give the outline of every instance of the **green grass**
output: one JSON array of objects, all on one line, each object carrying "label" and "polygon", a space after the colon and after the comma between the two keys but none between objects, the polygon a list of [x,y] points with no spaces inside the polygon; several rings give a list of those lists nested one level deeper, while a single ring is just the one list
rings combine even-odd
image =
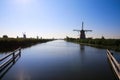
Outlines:
[{"label": "green grass", "polygon": [[81,44],[83,44],[95,47],[100,48],[108,49],[116,51],[120,51],[120,39],[81,39],[69,38],[64,39],[67,41],[74,42]]},{"label": "green grass", "polygon": [[27,38],[28,39],[20,38],[0,38],[0,52],[4,52],[11,51],[19,47],[26,48],[24,47],[29,47],[36,44],[45,42],[53,40],[51,39],[41,39]]}]

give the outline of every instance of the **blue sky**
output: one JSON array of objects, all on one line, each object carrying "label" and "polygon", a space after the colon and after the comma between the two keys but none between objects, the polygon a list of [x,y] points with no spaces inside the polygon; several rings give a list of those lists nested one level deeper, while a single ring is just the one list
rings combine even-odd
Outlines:
[{"label": "blue sky", "polygon": [[84,28],[93,30],[93,32],[88,32],[86,33],[87,37],[99,38],[99,37],[103,36],[106,38],[120,38],[120,0],[0,0],[0,37],[5,34],[11,37],[15,37],[17,36],[22,37],[22,33],[26,33],[27,37],[35,37],[37,36],[45,38],[63,38],[67,36],[72,37],[79,37],[77,32],[74,32],[73,29],[81,29],[81,22],[84,21]]}]

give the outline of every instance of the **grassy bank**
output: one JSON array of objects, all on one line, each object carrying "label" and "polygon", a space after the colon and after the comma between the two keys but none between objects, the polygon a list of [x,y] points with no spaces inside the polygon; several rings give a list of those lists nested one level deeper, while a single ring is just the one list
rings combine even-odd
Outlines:
[{"label": "grassy bank", "polygon": [[0,52],[4,52],[11,51],[19,47],[26,48],[24,47],[29,47],[36,44],[45,42],[53,40],[51,39],[40,39],[26,38],[28,39],[20,38],[0,38]]},{"label": "grassy bank", "polygon": [[116,51],[119,51],[120,53],[120,39],[79,39],[71,38],[67,38],[64,40],[77,43],[82,44],[88,45],[94,47],[101,48],[108,49]]}]

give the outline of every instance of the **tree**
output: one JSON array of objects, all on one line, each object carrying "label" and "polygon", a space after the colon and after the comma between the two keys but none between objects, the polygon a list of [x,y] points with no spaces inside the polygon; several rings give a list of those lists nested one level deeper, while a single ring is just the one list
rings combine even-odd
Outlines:
[{"label": "tree", "polygon": [[8,38],[8,36],[7,35],[3,35],[3,38]]}]

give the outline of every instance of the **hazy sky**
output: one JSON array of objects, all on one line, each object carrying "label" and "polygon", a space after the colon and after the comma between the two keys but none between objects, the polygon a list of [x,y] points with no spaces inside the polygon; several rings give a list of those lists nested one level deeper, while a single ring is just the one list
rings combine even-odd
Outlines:
[{"label": "hazy sky", "polygon": [[11,37],[15,37],[18,36],[22,37],[22,33],[26,32],[27,37],[34,37],[38,36],[46,38],[54,38],[52,37],[59,38],[63,38],[67,36],[74,37],[79,37],[77,32],[74,32],[73,29],[81,29],[81,23],[83,20],[85,24],[84,27],[86,29],[90,29],[94,31],[92,32],[88,32],[86,33],[87,37],[92,37],[94,38],[104,36],[108,38],[120,38],[120,0],[0,0],[0,37],[1,37],[5,34]]}]

